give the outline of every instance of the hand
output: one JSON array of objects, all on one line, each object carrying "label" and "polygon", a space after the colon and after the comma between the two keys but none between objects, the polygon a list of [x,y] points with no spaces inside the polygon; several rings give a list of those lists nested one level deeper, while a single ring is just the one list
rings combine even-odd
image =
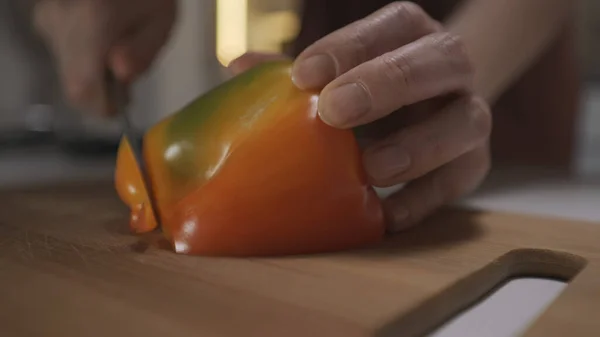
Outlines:
[{"label": "hand", "polygon": [[110,105],[106,98],[104,76],[107,68],[113,71],[118,80],[129,84],[149,68],[164,43],[168,40],[176,15],[176,0],[36,0],[33,19],[36,28],[54,55],[56,63],[68,101],[76,108],[101,114],[111,114]]},{"label": "hand", "polygon": [[[292,80],[302,89],[322,89],[319,101],[319,113],[323,121],[337,128],[356,128],[360,141],[365,145],[364,164],[373,186],[384,187],[406,184],[384,201],[390,232],[398,231],[413,226],[444,204],[451,202],[475,189],[487,174],[490,164],[488,141],[491,130],[491,115],[488,105],[472,91],[473,70],[468,55],[459,37],[444,31],[442,25],[431,18],[418,6],[409,2],[398,2],[390,5],[319,40],[302,52],[295,61]],[[261,58],[275,59],[273,55],[248,54],[233,62],[232,68],[238,72],[259,62]]]}]

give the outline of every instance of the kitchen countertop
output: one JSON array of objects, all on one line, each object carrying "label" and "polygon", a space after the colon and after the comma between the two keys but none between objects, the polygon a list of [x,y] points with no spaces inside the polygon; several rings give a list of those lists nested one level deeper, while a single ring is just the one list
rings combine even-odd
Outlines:
[{"label": "kitchen countertop", "polygon": [[95,157],[82,157],[69,155],[52,146],[42,147],[25,149],[0,151],[0,187],[6,187],[19,186],[42,183],[50,181],[66,181],[111,178],[114,172],[115,156]]},{"label": "kitchen countertop", "polygon": [[[479,191],[460,203],[467,206],[491,210],[505,211],[600,222],[600,209],[597,204],[600,199],[600,174],[592,169],[582,170],[587,173],[582,177],[569,177],[553,172],[544,172],[534,169],[515,169],[493,173]],[[494,294],[485,302],[472,308],[449,322],[433,333],[432,337],[478,336],[483,337],[517,336],[566,286],[561,282],[546,280],[524,279],[510,282]],[[34,150],[0,152],[0,187],[6,187],[42,183],[46,181],[73,180],[86,180],[112,177],[114,168],[114,157],[110,156],[102,158],[83,158],[70,156],[51,148]],[[587,163],[596,163],[593,159]]]}]

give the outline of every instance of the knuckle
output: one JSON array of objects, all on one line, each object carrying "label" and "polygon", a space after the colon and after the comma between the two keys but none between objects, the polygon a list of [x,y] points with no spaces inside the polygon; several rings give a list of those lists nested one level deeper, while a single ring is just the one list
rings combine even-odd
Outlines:
[{"label": "knuckle", "polygon": [[434,22],[422,8],[414,2],[404,1],[396,1],[383,8],[398,19],[408,23],[408,26],[420,32],[432,30],[435,27]]},{"label": "knuckle", "polygon": [[492,117],[489,106],[481,97],[472,96],[466,99],[465,106],[463,110],[465,114],[465,121],[473,133],[475,138],[479,141],[486,141],[490,136],[492,129]]},{"label": "knuckle", "polygon": [[474,73],[474,66],[463,38],[459,35],[448,32],[441,32],[432,35],[433,43],[434,48],[438,50],[451,64],[452,67],[456,69],[461,73],[472,74]]},{"label": "knuckle", "polygon": [[[357,25],[355,30],[349,30],[345,38],[341,39],[348,41],[352,48],[349,48],[352,52],[345,56],[349,59],[349,64],[345,66],[349,68],[362,63],[370,58],[371,58],[369,54],[371,48],[370,47],[372,44],[372,38],[370,38],[369,29],[361,25]],[[336,57],[339,60],[344,58],[337,57],[337,54]]]},{"label": "knuckle", "polygon": [[454,56],[458,55],[464,58],[467,58],[467,52],[465,44],[461,36],[453,33],[447,32],[440,32],[433,35],[434,46],[443,54],[450,56]]},{"label": "knuckle", "polygon": [[398,90],[393,91],[403,90],[410,96],[410,91],[413,86],[412,64],[408,59],[401,54],[396,54],[388,53],[380,56],[381,65],[383,66],[382,73],[386,75],[392,84],[399,87]]},{"label": "knuckle", "polygon": [[339,75],[377,56],[375,54],[374,42],[377,37],[372,32],[372,22],[366,17],[327,35],[310,45],[301,52],[299,57],[305,58],[317,54],[327,54],[333,58],[336,68],[336,73]]}]

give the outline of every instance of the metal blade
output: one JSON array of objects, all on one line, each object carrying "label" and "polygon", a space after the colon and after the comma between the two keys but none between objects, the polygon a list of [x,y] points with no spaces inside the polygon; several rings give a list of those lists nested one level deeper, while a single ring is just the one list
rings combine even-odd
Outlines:
[{"label": "metal blade", "polygon": [[148,195],[151,208],[158,225],[160,226],[160,219],[158,215],[158,211],[156,206],[155,197],[151,182],[143,156],[143,136],[136,134],[135,130],[132,125],[127,114],[128,99],[127,90],[115,77],[112,72],[107,70],[106,75],[107,94],[109,99],[108,101],[116,111],[116,116],[121,119],[124,135],[127,139],[131,148],[142,177],[143,183]]}]

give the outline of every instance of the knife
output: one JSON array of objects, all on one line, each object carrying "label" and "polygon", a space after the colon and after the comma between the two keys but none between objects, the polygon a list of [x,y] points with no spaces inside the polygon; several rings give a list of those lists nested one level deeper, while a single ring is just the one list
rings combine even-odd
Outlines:
[{"label": "knife", "polygon": [[137,135],[129,119],[127,108],[129,103],[129,99],[127,89],[121,82],[117,80],[112,71],[106,70],[105,76],[107,100],[109,106],[112,107],[118,119],[120,119],[123,130],[124,136],[130,144],[136,163],[140,171],[145,189],[147,192],[151,208],[157,223],[160,228],[160,218],[159,218],[151,182],[143,156],[143,136]]}]

